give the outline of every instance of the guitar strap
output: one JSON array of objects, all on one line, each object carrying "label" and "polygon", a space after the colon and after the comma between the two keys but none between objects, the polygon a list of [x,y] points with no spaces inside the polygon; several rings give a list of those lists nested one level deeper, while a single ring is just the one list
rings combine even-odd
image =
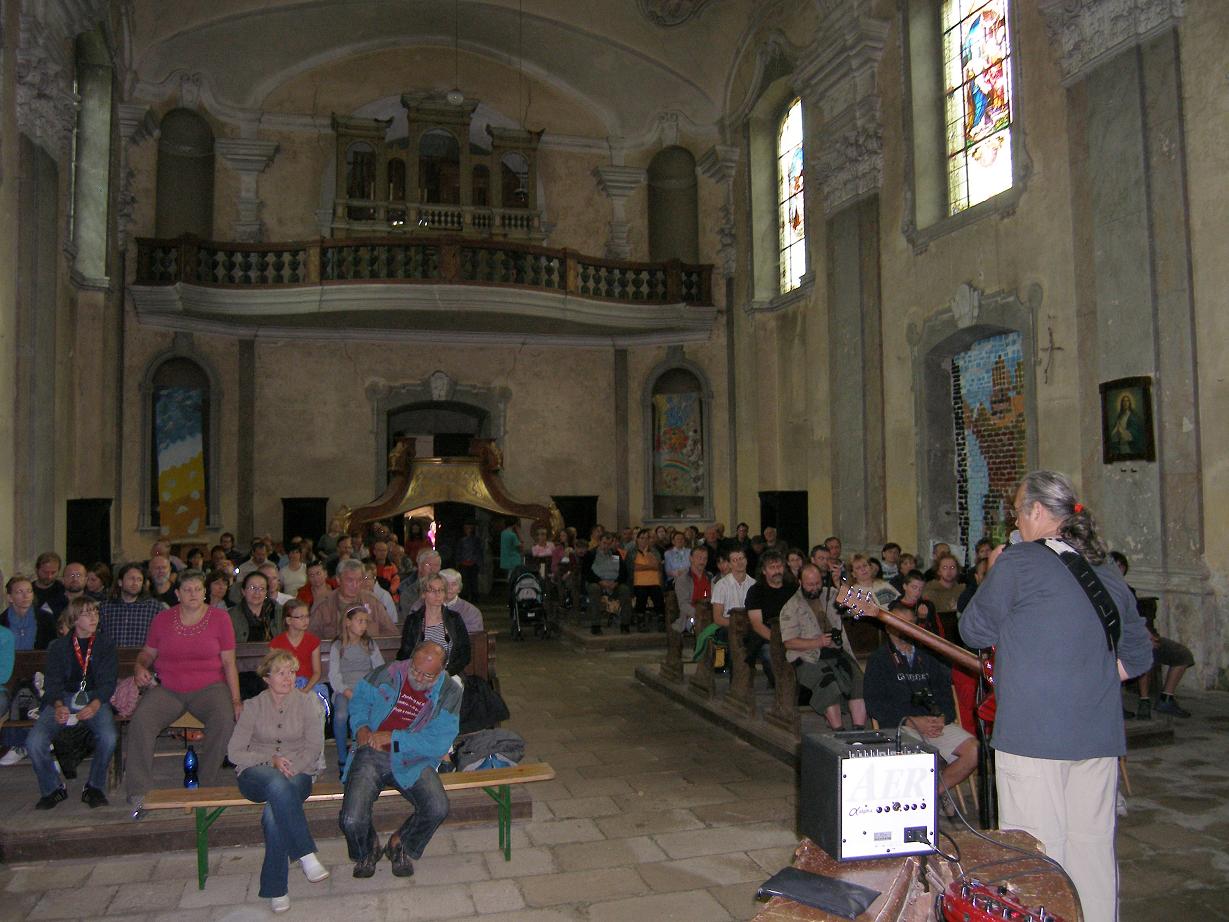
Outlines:
[{"label": "guitar strap", "polygon": [[1116,605],[1101,581],[1086,559],[1067,543],[1054,538],[1036,540],[1036,542],[1052,550],[1064,564],[1084,591],[1092,604],[1106,636],[1108,650],[1116,653],[1116,647],[1121,635],[1121,617]]}]

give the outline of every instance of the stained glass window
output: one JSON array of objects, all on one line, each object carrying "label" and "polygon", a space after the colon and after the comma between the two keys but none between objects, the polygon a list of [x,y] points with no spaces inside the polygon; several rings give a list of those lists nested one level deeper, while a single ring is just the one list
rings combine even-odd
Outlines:
[{"label": "stained glass window", "polygon": [[780,292],[785,293],[797,288],[806,269],[804,201],[804,161],[802,113],[801,100],[796,98],[788,107],[780,125],[777,141],[777,160]]},{"label": "stained glass window", "polygon": [[950,214],[955,214],[1012,187],[1012,88],[1010,78],[1010,43],[1007,0],[944,0],[942,10],[946,147]]}]

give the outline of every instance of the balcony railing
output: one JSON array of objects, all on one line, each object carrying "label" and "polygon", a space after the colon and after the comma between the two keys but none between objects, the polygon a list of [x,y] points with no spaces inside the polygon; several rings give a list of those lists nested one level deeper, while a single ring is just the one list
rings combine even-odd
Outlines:
[{"label": "balcony railing", "polygon": [[377,233],[400,229],[417,233],[442,233],[477,237],[540,240],[544,237],[540,212],[522,208],[502,208],[469,205],[427,204],[405,201],[381,201],[357,199],[338,199],[334,205],[334,229],[349,228],[359,231]]},{"label": "balcony railing", "polygon": [[565,249],[551,249],[517,242],[417,236],[332,239],[279,243],[210,242],[187,236],[174,240],[139,238],[136,285],[167,286],[179,283],[214,288],[266,289],[373,282],[470,285],[515,288],[562,293],[594,299],[649,304],[684,303],[707,306],[712,304],[712,265],[690,265],[675,261],[652,263],[612,260],[587,256]]}]

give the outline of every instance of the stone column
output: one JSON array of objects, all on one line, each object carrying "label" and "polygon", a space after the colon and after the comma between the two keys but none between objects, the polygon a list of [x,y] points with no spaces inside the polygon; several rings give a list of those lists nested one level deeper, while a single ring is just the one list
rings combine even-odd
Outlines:
[{"label": "stone column", "polygon": [[612,164],[595,167],[594,174],[600,190],[611,199],[612,207],[612,217],[609,227],[609,235],[605,250],[605,257],[616,259],[629,259],[631,254],[629,238],[629,227],[625,210],[626,200],[645,180],[646,174],[643,169]]},{"label": "stone column", "polygon": [[[1199,411],[1194,385],[1197,367],[1194,308],[1190,277],[1191,245],[1188,225],[1184,120],[1177,24],[1183,12],[1183,0],[1088,0],[1078,5],[1045,0],[1041,4],[1074,112],[1070,125],[1084,133],[1072,141],[1087,152],[1075,181],[1088,190],[1076,210],[1076,235],[1091,240],[1086,258],[1092,263],[1078,311],[1089,319],[1081,326],[1082,384],[1091,411],[1097,406],[1098,384],[1127,376],[1152,377],[1156,460],[1102,464],[1100,438],[1085,453],[1084,486],[1110,542],[1132,558],[1131,579],[1141,594],[1160,596],[1158,629],[1191,647],[1205,686],[1229,663],[1223,619],[1218,619],[1205,565]],[[1092,415],[1087,431],[1099,434],[1099,420]]]},{"label": "stone column", "polygon": [[[734,146],[716,145],[706,152],[697,163],[698,172],[722,186],[723,202],[721,209],[721,223],[718,229],[719,246],[718,256],[724,283],[725,330],[726,338],[726,394],[737,395],[737,367],[735,313],[730,307],[734,302],[734,291],[737,249],[734,221],[734,180],[739,158],[739,148]],[[738,510],[737,403],[731,398],[726,405],[728,484],[728,507],[732,520],[737,521],[743,517]]]},{"label": "stone column", "polygon": [[[809,148],[807,162],[810,201],[820,198],[824,217],[828,271],[830,406],[832,420],[859,420],[832,440],[834,530],[852,548],[877,548],[884,540],[886,516],[879,257],[878,191],[882,174],[882,124],[875,78],[890,23],[872,17],[868,0],[844,4],[826,20],[814,53],[795,70],[795,82],[802,90]],[[813,224],[808,233],[815,239],[817,227]]]},{"label": "stone column", "polygon": [[234,239],[240,241],[258,241],[263,238],[264,228],[260,216],[262,205],[258,192],[257,179],[273,160],[278,150],[277,142],[243,138],[222,138],[215,141],[215,151],[229,167],[239,173],[240,183],[237,205],[238,214],[233,231]]}]

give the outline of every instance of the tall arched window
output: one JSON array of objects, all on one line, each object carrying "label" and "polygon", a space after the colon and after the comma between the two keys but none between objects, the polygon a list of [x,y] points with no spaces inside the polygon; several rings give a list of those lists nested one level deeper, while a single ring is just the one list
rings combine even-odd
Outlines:
[{"label": "tall arched window", "polygon": [[676,259],[690,263],[698,262],[698,196],[695,159],[689,151],[679,146],[672,146],[659,151],[650,162],[648,169],[649,225],[648,229],[650,260],[657,261]]},{"label": "tall arched window", "polygon": [[200,365],[186,357],[170,357],[158,364],[147,382],[149,433],[148,526],[159,528],[159,533],[172,539],[200,535],[207,528],[209,516],[209,452],[211,421],[211,389],[208,375]]},{"label": "tall arched window", "polygon": [[1012,88],[1010,76],[1010,39],[1008,23],[1008,0],[945,0],[942,9],[942,30],[949,211],[952,215],[1010,188],[1013,182],[1011,133],[1012,115]]},{"label": "tall arched window", "polygon": [[170,238],[189,233],[210,240],[213,232],[214,154],[214,136],[210,125],[199,113],[183,108],[175,108],[161,119],[158,143],[155,232],[159,238]]},{"label": "tall arched window", "polygon": [[800,98],[795,98],[788,106],[779,124],[777,139],[777,153],[779,289],[782,294],[798,288],[806,269],[806,242],[804,204],[804,153],[802,107]]},{"label": "tall arched window", "polygon": [[420,201],[427,204],[460,204],[460,148],[456,137],[442,129],[431,129],[423,133],[419,143],[419,167]]},{"label": "tall arched window", "polygon": [[651,519],[702,519],[711,516],[709,461],[707,422],[709,395],[699,375],[689,367],[670,366],[649,378],[647,417],[650,422],[649,509]]},{"label": "tall arched window", "polygon": [[[376,195],[376,157],[374,147],[366,142],[356,142],[346,150],[346,198],[354,202],[369,202],[374,200]],[[376,216],[374,207],[358,205],[349,205],[347,212],[349,220],[373,220]]]}]

